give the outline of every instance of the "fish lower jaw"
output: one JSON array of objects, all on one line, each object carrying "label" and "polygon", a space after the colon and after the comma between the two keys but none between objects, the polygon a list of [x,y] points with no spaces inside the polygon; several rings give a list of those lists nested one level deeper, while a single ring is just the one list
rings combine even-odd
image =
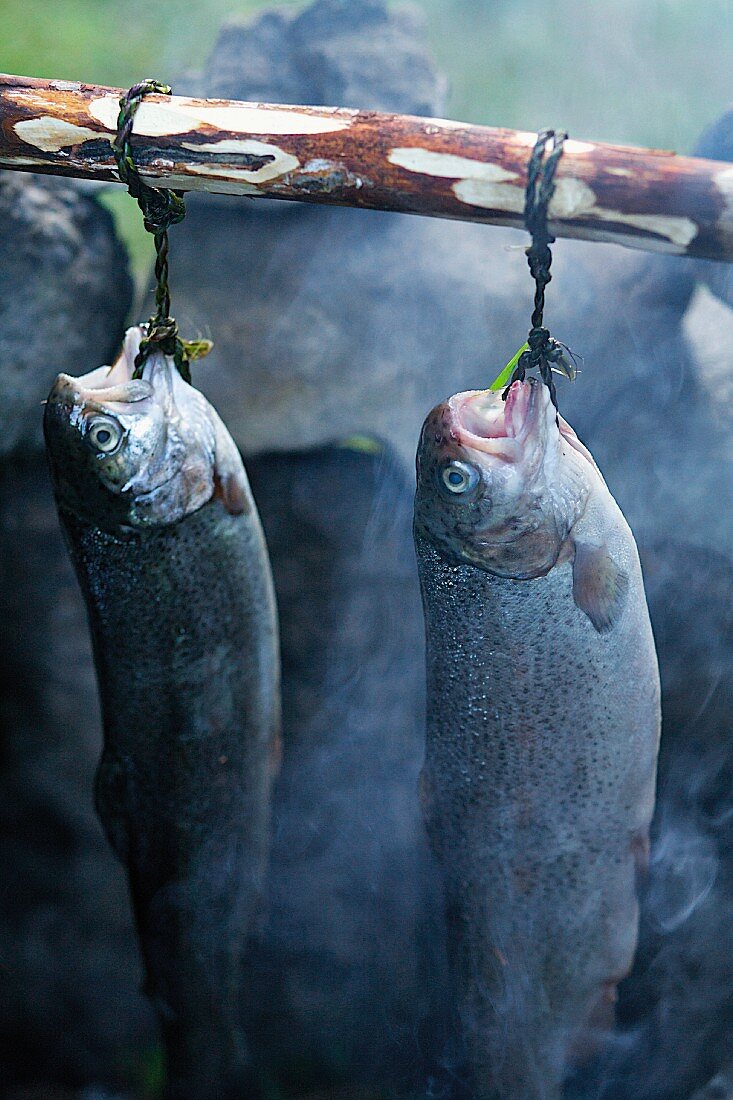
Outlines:
[{"label": "fish lower jaw", "polygon": [[499,437],[485,438],[476,436],[461,429],[458,434],[460,445],[467,451],[480,456],[483,460],[487,458],[508,464],[517,465],[521,460],[525,451],[522,444],[518,439],[506,437]]}]

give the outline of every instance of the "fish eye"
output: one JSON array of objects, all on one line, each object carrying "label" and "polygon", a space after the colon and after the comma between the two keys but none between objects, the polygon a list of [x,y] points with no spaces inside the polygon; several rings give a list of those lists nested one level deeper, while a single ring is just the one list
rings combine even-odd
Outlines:
[{"label": "fish eye", "polygon": [[123,435],[123,428],[115,418],[104,416],[97,416],[90,420],[87,429],[86,438],[92,448],[103,454],[110,454],[118,447]]},{"label": "fish eye", "polygon": [[440,480],[444,488],[454,495],[466,494],[476,488],[479,483],[480,475],[476,467],[455,459],[443,468],[440,475]]}]

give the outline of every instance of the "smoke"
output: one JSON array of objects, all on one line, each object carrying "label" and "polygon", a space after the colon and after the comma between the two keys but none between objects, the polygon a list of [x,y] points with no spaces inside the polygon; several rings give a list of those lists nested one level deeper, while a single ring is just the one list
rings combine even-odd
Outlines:
[{"label": "smoke", "polygon": [[718,862],[713,841],[679,821],[668,824],[659,822],[657,842],[654,849],[651,870],[651,884],[646,900],[650,923],[663,935],[675,932],[691,918],[697,908],[705,903],[716,881]]},{"label": "smoke", "polygon": [[277,588],[283,651],[284,765],[275,796],[275,826],[267,916],[245,980],[250,1026],[269,1072],[291,1089],[362,1080],[380,1085],[393,1079],[416,1088],[430,1063],[446,996],[440,892],[425,844],[417,798],[417,777],[423,750],[423,627],[411,541],[412,485],[388,450],[353,441],[351,445],[256,458],[249,463],[252,484],[267,536]]}]

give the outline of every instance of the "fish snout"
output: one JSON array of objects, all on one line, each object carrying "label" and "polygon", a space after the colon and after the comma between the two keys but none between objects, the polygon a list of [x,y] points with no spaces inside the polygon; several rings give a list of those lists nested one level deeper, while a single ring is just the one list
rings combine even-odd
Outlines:
[{"label": "fish snout", "polygon": [[69,375],[60,374],[53,385],[45,404],[43,422],[44,434],[49,452],[54,459],[64,454],[68,457],[70,448],[73,450],[77,443],[78,431],[78,421],[83,401],[78,381]]},{"label": "fish snout", "polygon": [[448,400],[436,406],[429,414],[424,423],[422,435],[423,443],[432,449],[443,452],[456,446],[456,438],[453,426],[453,413]]},{"label": "fish snout", "polygon": [[52,387],[47,400],[47,406],[53,405],[60,406],[70,409],[81,402],[82,395],[78,380],[69,375],[63,373],[58,375]]}]

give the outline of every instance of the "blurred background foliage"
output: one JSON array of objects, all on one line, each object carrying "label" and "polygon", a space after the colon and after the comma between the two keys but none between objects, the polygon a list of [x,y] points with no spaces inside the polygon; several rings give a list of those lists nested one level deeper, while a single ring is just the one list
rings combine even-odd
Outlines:
[{"label": "blurred background foliage", "polygon": [[[733,51],[733,3],[729,0],[412,0],[426,15],[428,35],[435,54],[451,81],[450,116],[527,130],[550,124],[563,125],[575,136],[685,150],[733,94],[729,86]],[[0,0],[2,71],[45,77],[57,77],[124,86],[150,74],[175,84],[176,73],[201,63],[211,48],[224,18],[246,18],[273,4],[272,0]]]},{"label": "blurred background foliage", "polygon": [[[450,80],[449,117],[529,130],[559,124],[576,137],[689,151],[701,130],[732,100],[733,0],[412,0],[425,14],[427,35],[436,58]],[[274,4],[273,0],[0,0],[0,66],[4,72],[81,80],[125,87],[147,75],[175,84],[176,75],[203,62],[214,43],[220,23],[227,18],[245,19]],[[117,193],[110,201],[139,266],[145,244],[135,223],[135,210]]]}]

